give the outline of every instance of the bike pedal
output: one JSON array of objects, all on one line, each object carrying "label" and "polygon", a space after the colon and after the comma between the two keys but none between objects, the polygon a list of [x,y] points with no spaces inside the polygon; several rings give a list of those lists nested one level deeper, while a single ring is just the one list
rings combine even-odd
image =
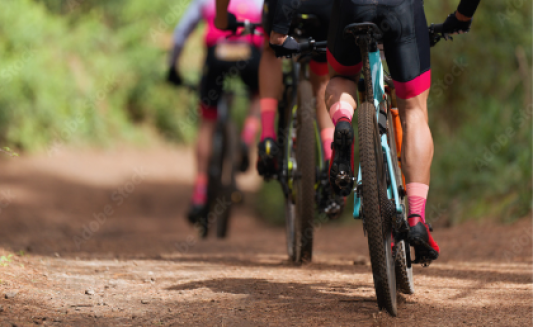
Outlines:
[{"label": "bike pedal", "polygon": [[353,179],[350,175],[350,174],[344,171],[341,171],[337,176],[335,182],[336,185],[341,189],[345,189],[349,187],[351,188],[351,185],[353,181]]}]

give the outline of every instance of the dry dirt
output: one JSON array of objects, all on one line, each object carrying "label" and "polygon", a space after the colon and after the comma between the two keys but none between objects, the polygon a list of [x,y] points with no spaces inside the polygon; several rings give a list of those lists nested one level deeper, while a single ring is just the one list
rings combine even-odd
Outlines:
[{"label": "dry dirt", "polygon": [[[301,267],[293,266],[286,261],[283,229],[270,227],[259,221],[249,205],[239,206],[234,215],[229,238],[223,241],[210,238],[202,242],[184,219],[194,172],[191,152],[186,149],[159,148],[154,150],[115,150],[106,152],[54,151],[47,155],[2,160],[0,175],[0,254],[5,255],[0,261],[0,326],[52,325],[71,326],[149,326],[153,325],[192,326],[532,326],[532,232],[529,218],[508,226],[471,224],[434,231],[442,250],[440,259],[428,268],[415,267],[416,295],[399,296],[399,313],[397,319],[378,312],[368,258],[367,245],[360,224],[322,224],[317,231],[314,263]],[[252,173],[241,181],[247,191],[257,190],[258,180]]]}]

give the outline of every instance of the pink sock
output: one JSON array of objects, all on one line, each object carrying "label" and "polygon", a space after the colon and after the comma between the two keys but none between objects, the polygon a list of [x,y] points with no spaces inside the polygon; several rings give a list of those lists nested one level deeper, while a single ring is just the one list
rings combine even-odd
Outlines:
[{"label": "pink sock", "polygon": [[208,179],[206,174],[198,174],[198,175],[195,181],[192,198],[192,203],[195,205],[202,205],[206,204],[207,200],[207,187]]},{"label": "pink sock", "polygon": [[332,155],[331,143],[333,142],[334,128],[325,128],[321,130],[321,137],[324,153],[324,160],[330,160]]},{"label": "pink sock", "polygon": [[275,121],[278,103],[278,100],[273,98],[264,98],[260,100],[261,116],[262,133],[261,134],[261,141],[267,138],[271,138],[275,140],[276,138],[275,126]]},{"label": "pink sock", "polygon": [[334,124],[335,124],[342,118],[347,118],[351,123],[353,116],[354,112],[354,108],[347,102],[343,101],[340,101],[333,104],[330,109],[330,116]]},{"label": "pink sock", "polygon": [[241,136],[242,141],[248,146],[250,146],[254,141],[256,136],[257,130],[258,130],[260,125],[260,121],[257,117],[253,116],[249,116],[245,121]]},{"label": "pink sock", "polygon": [[408,215],[417,214],[421,216],[421,220],[425,223],[425,208],[427,196],[428,194],[429,186],[424,184],[418,183],[410,183],[406,185],[407,197],[409,206],[409,210]]}]

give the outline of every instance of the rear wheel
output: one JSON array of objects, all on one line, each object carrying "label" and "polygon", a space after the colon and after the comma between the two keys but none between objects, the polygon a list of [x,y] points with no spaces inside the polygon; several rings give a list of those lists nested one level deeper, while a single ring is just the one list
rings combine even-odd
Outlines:
[{"label": "rear wheel", "polygon": [[238,140],[235,126],[232,121],[228,121],[225,125],[224,150],[221,172],[218,189],[217,203],[215,205],[216,212],[215,210],[217,225],[217,238],[225,238],[227,234],[228,224],[233,204],[241,201],[242,194],[236,189],[235,175],[236,173],[238,163],[236,159],[239,157],[238,152]]},{"label": "rear wheel", "polygon": [[208,204],[209,212],[206,218],[200,222],[200,236],[205,237],[207,236],[209,228],[216,225],[216,233],[217,237],[222,238],[226,236],[229,216],[233,202],[233,196],[236,190],[235,183],[235,178],[237,151],[236,129],[231,121],[218,121],[216,129],[213,138],[211,155],[208,174]]},{"label": "rear wheel", "polygon": [[[402,239],[395,243],[394,249],[395,257],[395,269],[397,290],[405,294],[414,294],[415,290],[414,288],[413,273],[410,258],[410,247],[406,240]],[[391,157],[397,185],[403,185],[401,170],[398,163],[398,161],[394,125],[392,119],[392,115],[389,109],[387,117],[388,142],[391,152]],[[403,214],[403,218],[405,221],[405,197],[400,196],[400,203],[404,211]]]},{"label": "rear wheel", "polygon": [[392,254],[391,244],[392,240],[392,225],[390,214],[389,201],[386,196],[386,181],[383,154],[377,124],[375,108],[373,104],[366,102],[361,105],[358,114],[359,124],[358,128],[360,159],[363,185],[362,190],[363,218],[368,237],[368,242],[374,282],[379,309],[385,308],[392,316],[396,316],[397,312],[396,293],[395,264]]},{"label": "rear wheel", "polygon": [[296,195],[296,228],[298,236],[296,258],[296,262],[310,262],[312,257],[314,226],[313,226],[315,210],[315,184],[316,174],[314,120],[315,122],[315,103],[310,82],[306,80],[302,80],[299,84],[298,91],[298,97],[296,139],[296,169],[293,169],[293,185]]}]

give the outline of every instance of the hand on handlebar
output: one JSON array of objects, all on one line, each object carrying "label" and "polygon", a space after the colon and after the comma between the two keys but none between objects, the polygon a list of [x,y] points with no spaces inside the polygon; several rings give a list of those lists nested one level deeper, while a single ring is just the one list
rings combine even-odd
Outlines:
[{"label": "hand on handlebar", "polygon": [[469,32],[471,27],[472,19],[465,17],[466,20],[460,20],[457,16],[457,11],[448,16],[443,24],[442,33],[449,34],[454,34],[458,33],[460,34]]},{"label": "hand on handlebar", "polygon": [[167,76],[167,82],[168,82],[173,85],[178,86],[182,85],[183,83],[183,81],[180,75],[176,70],[176,68],[175,66],[171,66],[168,71]]},{"label": "hand on handlebar", "polygon": [[285,57],[290,58],[291,56],[300,52],[300,46],[297,41],[293,38],[289,36],[288,36],[283,43],[284,44],[279,45],[270,43],[270,47],[274,50],[275,53],[277,58]]}]

